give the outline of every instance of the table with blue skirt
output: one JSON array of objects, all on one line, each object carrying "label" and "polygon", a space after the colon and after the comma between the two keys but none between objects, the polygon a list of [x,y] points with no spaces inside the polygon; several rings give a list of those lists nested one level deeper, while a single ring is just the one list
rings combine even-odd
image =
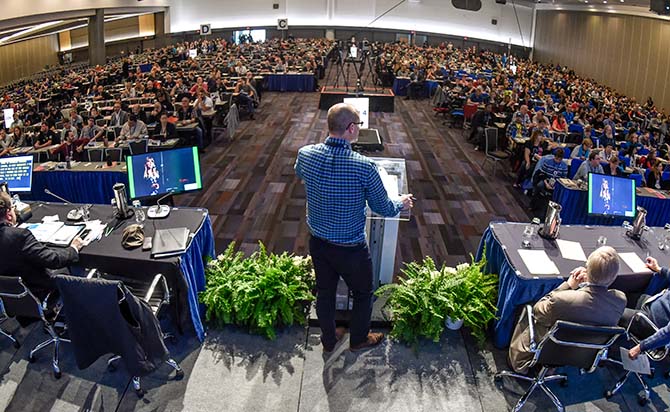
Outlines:
[{"label": "table with blue skirt", "polygon": [[[555,186],[553,194],[553,201],[561,205],[561,219],[564,224],[603,225],[613,225],[620,226],[625,221],[632,221],[634,217],[594,216],[596,215],[589,216],[588,211],[588,191],[575,188],[568,187],[559,180],[558,180]],[[670,198],[666,198],[664,194],[647,188],[636,188],[636,205],[646,209],[648,213],[646,217],[646,222],[648,226],[663,226],[667,223],[670,223]]]},{"label": "table with blue skirt", "polygon": [[[170,308],[173,320],[180,332],[193,331],[202,342],[205,336],[205,331],[202,319],[205,307],[199,303],[198,294],[205,290],[205,271],[206,259],[215,257],[214,240],[211,221],[207,210],[200,208],[173,208],[167,218],[144,221],[144,236],[154,236],[155,230],[184,227],[189,229],[191,236],[185,252],[174,256],[158,259],[151,258],[151,251],[142,251],[140,247],[132,250],[124,249],[121,244],[123,229],[129,225],[136,223],[134,217],[120,222],[116,229],[109,234],[83,248],[80,252],[78,266],[88,269],[95,268],[102,272],[150,283],[154,276],[159,273],[165,275],[171,294]],[[73,206],[60,203],[37,202],[31,204],[33,215],[30,221],[39,222],[43,217],[57,215],[64,220]],[[111,206],[95,205],[90,209],[90,220],[100,220],[112,228],[117,222]]]},{"label": "table with blue skirt", "polygon": [[315,91],[315,82],[314,75],[310,73],[301,74],[297,73],[294,74],[289,73],[285,74],[270,74],[266,75],[268,91],[291,92],[311,92]]},{"label": "table with blue skirt", "polygon": [[[476,260],[480,260],[485,253],[487,261],[485,271],[499,275],[499,281],[496,320],[494,324],[494,343],[497,348],[504,348],[509,346],[519,311],[525,304],[533,304],[562,283],[573,268],[580,266],[585,266],[585,262],[563,258],[555,240],[547,240],[535,234],[530,238],[530,248],[534,250],[544,250],[557,267],[560,274],[548,275],[531,275],[517,250],[521,249],[524,230],[530,224],[518,223],[496,222],[490,224],[484,233],[479,245]],[[654,236],[644,236],[642,240],[636,241],[624,236],[621,228],[610,226],[581,226],[561,225],[559,239],[580,242],[586,256],[599,247],[598,239],[602,236],[606,244],[613,247],[619,252],[635,252],[640,259],[645,259],[647,252],[662,262],[670,261],[670,253],[666,250],[659,250]],[[659,275],[652,275],[649,271],[636,273],[621,260],[618,276],[611,288],[615,288],[628,293],[643,293],[654,294],[666,286],[666,280]],[[659,234],[662,228],[652,228]]]},{"label": "table with blue skirt", "polygon": [[[411,82],[410,78],[404,77],[395,77],[392,89],[396,96],[407,96],[407,90]],[[439,84],[438,81],[432,80],[426,80],[425,83],[424,92],[422,97],[429,97],[433,95]]]}]

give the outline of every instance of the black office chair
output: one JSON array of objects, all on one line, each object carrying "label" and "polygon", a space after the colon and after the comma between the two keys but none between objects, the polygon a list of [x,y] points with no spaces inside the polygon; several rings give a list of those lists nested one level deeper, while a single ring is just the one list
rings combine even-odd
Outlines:
[{"label": "black office chair", "polygon": [[99,148],[101,149],[88,149],[87,151],[88,161],[91,162],[103,162],[104,160],[104,155],[105,149]]},{"label": "black office chair", "polygon": [[[1,328],[0,329],[0,333],[12,341],[14,347],[18,349],[21,345],[15,337],[10,333]],[[9,317],[6,312],[2,301],[0,298],[0,325],[10,318]]]},{"label": "black office chair", "polygon": [[493,173],[495,177],[497,163],[500,161],[506,160],[509,158],[510,154],[504,151],[498,149],[498,128],[489,127],[484,130],[485,134],[485,157],[482,164],[482,169],[487,160],[492,160],[494,163]]},{"label": "black office chair", "polygon": [[[156,317],[160,310],[169,303],[170,294],[164,277],[159,274],[154,276],[151,283],[107,275],[99,278],[97,271],[91,271],[86,279],[69,276],[56,276],[56,282],[61,293],[69,329],[79,369],[86,368],[96,360],[88,351],[92,346],[98,351],[103,344],[104,348],[101,353],[115,353],[108,361],[108,369],[114,372],[118,361],[123,361],[126,368],[131,374],[133,386],[138,396],[142,397],[144,393],[141,387],[140,377],[152,372],[164,361],[176,371],[175,379],[183,379],[184,373],[179,364],[171,358],[162,341],[172,335],[163,334]],[[149,311],[154,320],[151,324],[136,325],[142,319],[146,319],[144,311]],[[92,341],[91,336],[104,338]],[[93,301],[96,309],[90,307]],[[129,341],[135,342],[128,347]]]},{"label": "black office chair", "polygon": [[129,143],[130,154],[132,155],[143,154],[148,152],[148,139],[142,139],[138,140],[130,140]]},{"label": "black office chair", "polygon": [[[659,330],[652,320],[643,313],[638,311],[631,319],[626,329],[629,339],[637,345],[645,338],[652,335]],[[616,383],[612,389],[605,392],[604,396],[608,399],[618,392],[628,379],[631,374],[635,376],[643,388],[643,394],[638,394],[638,403],[642,406],[647,405],[650,395],[650,388],[639,373],[631,371],[627,371]],[[650,361],[659,362],[665,359],[669,353],[668,346],[644,352],[644,356],[648,357]],[[609,358],[608,361],[622,366],[622,362]],[[664,374],[666,379],[670,377],[670,370]]]},{"label": "black office chair", "polygon": [[106,149],[105,154],[106,152],[106,157],[109,157],[111,161],[119,162],[122,161],[122,153],[124,151],[120,148],[108,148],[110,149]]},{"label": "black office chair", "polygon": [[60,342],[70,342],[70,340],[60,336],[56,329],[56,320],[60,311],[60,307],[56,299],[52,299],[53,294],[48,295],[43,303],[26,287],[21,277],[12,277],[0,276],[0,296],[7,316],[14,317],[19,317],[33,319],[38,319],[43,322],[45,331],[49,334],[50,338],[39,344],[30,352],[29,359],[31,363],[36,361],[36,353],[42,349],[52,344],[54,345],[52,364],[54,376],[57,379],[61,377],[61,371],[59,365],[59,350]]},{"label": "black office chair", "polygon": [[539,343],[536,342],[532,305],[526,305],[525,312],[520,316],[527,316],[530,333],[530,350],[534,355],[528,367],[540,366],[540,370],[535,377],[523,375],[510,371],[502,371],[496,374],[494,380],[499,381],[506,376],[531,382],[531,385],[517,403],[513,410],[517,412],[522,408],[536,388],[540,388],[552,401],[559,412],[563,412],[564,408],[557,396],[546,386],[547,382],[558,380],[563,384],[567,384],[567,376],[559,374],[547,376],[549,369],[562,366],[573,366],[581,369],[588,373],[593,372],[601,360],[606,358],[608,349],[621,335],[625,334],[625,329],[618,327],[592,326],[558,320],[552,327],[541,339]]}]

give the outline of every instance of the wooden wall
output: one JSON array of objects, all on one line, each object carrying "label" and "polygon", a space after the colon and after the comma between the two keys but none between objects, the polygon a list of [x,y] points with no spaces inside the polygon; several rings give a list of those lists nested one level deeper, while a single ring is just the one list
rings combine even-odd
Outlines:
[{"label": "wooden wall", "polygon": [[10,44],[0,47],[0,85],[4,85],[14,80],[27,76],[44,69],[46,65],[54,65],[58,64],[58,39],[56,34]]},{"label": "wooden wall", "polygon": [[601,83],[612,87],[624,94],[645,101],[649,95],[659,107],[670,111],[670,22],[658,19],[624,15],[561,11],[537,11],[537,17],[534,50],[534,59],[540,62],[565,65],[573,69],[580,75],[592,78]]}]

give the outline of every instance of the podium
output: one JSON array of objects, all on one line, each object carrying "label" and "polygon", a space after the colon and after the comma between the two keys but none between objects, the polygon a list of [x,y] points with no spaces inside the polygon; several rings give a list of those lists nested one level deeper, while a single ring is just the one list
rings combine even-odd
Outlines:
[{"label": "podium", "polygon": [[[398,236],[399,221],[410,221],[411,211],[404,211],[393,217],[384,217],[376,214],[368,208],[366,223],[366,238],[370,252],[373,271],[373,291],[381,285],[391,283],[393,279]],[[402,194],[409,193],[405,159],[370,157],[377,165],[388,196],[392,199],[398,198]],[[336,295],[336,310],[352,310],[353,301],[346,283],[340,278]]]}]

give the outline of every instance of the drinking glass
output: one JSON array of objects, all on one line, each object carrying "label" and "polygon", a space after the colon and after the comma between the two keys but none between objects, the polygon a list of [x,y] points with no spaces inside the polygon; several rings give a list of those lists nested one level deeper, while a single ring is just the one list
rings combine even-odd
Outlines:
[{"label": "drinking glass", "polygon": [[522,247],[527,249],[531,248],[531,240],[533,236],[534,232],[534,227],[531,225],[526,225],[524,229],[524,231],[522,235]]},{"label": "drinking glass", "polygon": [[607,239],[606,237],[601,235],[597,240],[598,246],[603,246],[607,244]]}]

